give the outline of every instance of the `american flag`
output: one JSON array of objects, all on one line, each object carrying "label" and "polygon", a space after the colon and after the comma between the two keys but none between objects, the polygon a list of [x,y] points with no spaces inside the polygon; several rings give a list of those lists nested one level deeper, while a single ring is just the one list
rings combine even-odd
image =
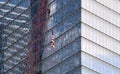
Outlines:
[{"label": "american flag", "polygon": [[51,44],[52,48],[56,49],[55,48],[55,46],[54,35],[53,30],[52,33]]}]

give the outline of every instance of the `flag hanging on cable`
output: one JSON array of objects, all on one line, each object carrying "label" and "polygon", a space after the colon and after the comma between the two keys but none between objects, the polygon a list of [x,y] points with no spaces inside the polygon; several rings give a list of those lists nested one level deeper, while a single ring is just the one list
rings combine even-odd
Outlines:
[{"label": "flag hanging on cable", "polygon": [[54,34],[52,30],[52,34],[51,43],[52,48],[56,49],[55,48],[55,45]]}]

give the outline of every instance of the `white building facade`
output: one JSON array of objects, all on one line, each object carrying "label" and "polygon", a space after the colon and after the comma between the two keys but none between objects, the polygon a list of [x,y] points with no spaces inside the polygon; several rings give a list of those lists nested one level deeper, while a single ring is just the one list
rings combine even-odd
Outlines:
[{"label": "white building facade", "polygon": [[81,42],[81,66],[82,69],[81,74],[120,74],[120,39],[120,4],[120,0],[82,0],[81,9]]}]

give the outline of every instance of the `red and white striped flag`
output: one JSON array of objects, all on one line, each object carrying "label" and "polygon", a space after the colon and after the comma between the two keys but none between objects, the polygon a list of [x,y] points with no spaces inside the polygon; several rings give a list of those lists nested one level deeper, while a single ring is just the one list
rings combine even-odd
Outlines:
[{"label": "red and white striped flag", "polygon": [[54,35],[53,30],[52,33],[51,44],[52,48],[56,49],[55,48],[55,46]]}]

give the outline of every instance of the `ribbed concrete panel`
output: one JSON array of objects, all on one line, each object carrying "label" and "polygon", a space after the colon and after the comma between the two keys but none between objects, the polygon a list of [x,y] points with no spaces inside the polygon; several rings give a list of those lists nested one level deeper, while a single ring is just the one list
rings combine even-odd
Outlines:
[{"label": "ribbed concrete panel", "polygon": [[98,31],[82,23],[82,36],[100,45],[104,47],[117,53],[120,54],[120,42],[106,35],[105,34]]},{"label": "ribbed concrete panel", "polygon": [[120,72],[120,66],[119,62],[120,58],[120,19],[120,8],[119,10],[120,5],[120,1],[118,0],[82,0],[82,6],[81,11],[82,9],[81,29],[82,36],[81,41],[82,41],[81,44],[81,63],[83,67],[82,68],[82,74],[119,74]]},{"label": "ribbed concrete panel", "polygon": [[[119,74],[120,72],[120,70],[118,68],[114,67],[109,64],[108,64],[105,62],[93,56],[88,53],[84,52],[81,53],[82,57],[82,61],[81,61],[83,66],[89,67],[88,68],[93,70],[97,72],[99,74]],[[89,73],[88,72],[88,74],[89,74]]]},{"label": "ribbed concrete panel", "polygon": [[95,0],[98,2],[101,4],[102,4],[107,7],[108,7],[113,10],[119,13],[120,13],[120,7],[119,9],[120,5],[120,0]]},{"label": "ribbed concrete panel", "polygon": [[[95,30],[99,30],[99,31],[104,33],[120,41],[120,28],[119,28],[108,22],[103,19],[98,17],[91,13],[83,9],[82,10],[82,14],[83,12],[82,17],[82,23],[83,23],[90,26],[91,27],[97,29]],[[87,15],[87,19],[86,17]]]},{"label": "ribbed concrete panel", "polygon": [[82,71],[80,72],[83,74],[99,74],[99,73],[93,70],[88,68],[89,67],[81,66]]},{"label": "ribbed concrete panel", "polygon": [[96,57],[97,58],[98,58],[103,61],[106,62],[112,66],[116,67],[116,68],[120,69],[120,65],[119,61],[120,59],[120,55],[117,54],[113,52],[112,51],[105,48],[89,40],[85,38],[82,38],[82,43],[83,47],[82,45],[82,51],[83,51],[90,54],[91,55]]},{"label": "ribbed concrete panel", "polygon": [[[119,18],[120,20],[120,15],[119,14],[104,6],[100,4],[94,0],[82,0],[82,8],[83,8],[89,11],[90,12],[91,12],[99,17],[100,17],[106,20],[107,21],[108,21],[119,27],[120,27],[120,23]],[[119,4],[120,4],[120,3],[119,2]]]}]

